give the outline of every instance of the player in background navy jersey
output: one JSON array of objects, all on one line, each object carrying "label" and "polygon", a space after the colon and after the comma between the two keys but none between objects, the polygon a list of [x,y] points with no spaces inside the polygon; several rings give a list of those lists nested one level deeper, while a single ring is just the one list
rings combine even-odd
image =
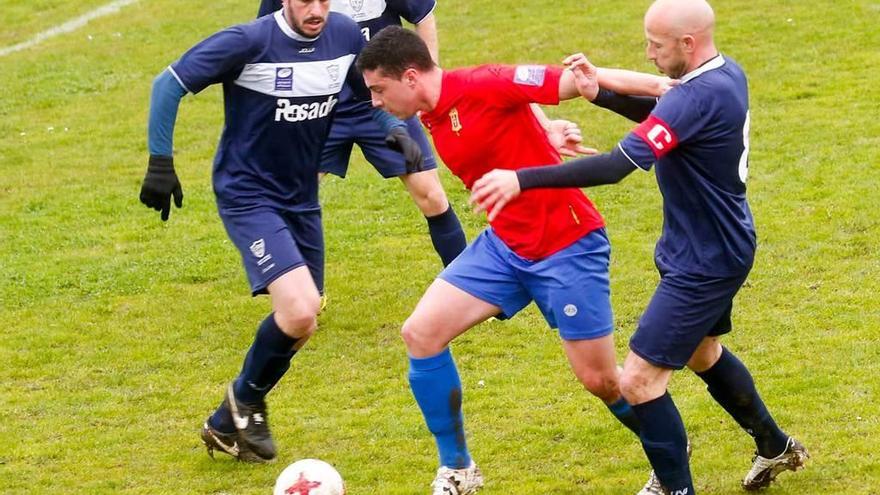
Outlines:
[{"label": "player in background navy jersey", "polygon": [[693,495],[694,487],[689,467],[685,428],[666,387],[674,370],[687,366],[707,384],[710,394],[756,442],[757,454],[742,484],[747,491],[767,487],[781,471],[800,469],[808,456],[804,446],[777,426],[757,391],[750,373],[731,351],[720,345],[719,336],[731,331],[732,300],[751,269],[757,240],[747,198],[749,113],[747,80],[740,66],[718,52],[713,42],[714,12],[704,0],[655,0],[645,16],[648,58],[665,74],[682,82],[659,99],[624,97],[598,88],[595,68],[584,59],[576,72],[579,90],[587,99],[641,123],[608,154],[576,160],[560,166],[506,171],[494,170],[476,182],[471,201],[494,214],[522,190],[545,187],[593,186],[618,182],[634,170],[654,168],[663,200],[663,232],[654,252],[661,280],[633,335],[619,386],[640,420],[642,445],[655,471],[639,495]]},{"label": "player in background navy jersey", "polygon": [[[253,294],[269,293],[273,310],[259,326],[238,377],[229,385],[221,404],[200,432],[210,454],[217,449],[244,461],[259,462],[273,459],[277,452],[268,427],[265,396],[288,370],[291,359],[316,329],[323,279],[324,260],[321,215],[318,199],[318,164],[344,84],[368,99],[369,94],[352,64],[365,43],[355,22],[343,15],[329,12],[329,0],[284,0],[283,9],[248,24],[237,25],[217,33],[195,45],[154,80],[151,99],[148,138],[150,160],[139,199],[168,218],[172,196],[177,207],[181,207],[183,195],[172,161],[172,136],[180,99],[187,93],[197,93],[212,84],[222,83],[224,91],[225,125],[213,165],[213,184],[219,213],[230,238],[240,252]],[[402,121],[377,110],[372,116],[382,123],[386,142],[400,149],[412,171],[419,170],[422,158],[419,145],[410,138]]]},{"label": "player in background navy jersey", "polygon": [[[384,178],[399,177],[426,219],[433,245],[445,267],[466,247],[466,238],[458,218],[447,198],[436,169],[437,164],[430,146],[418,120],[414,118],[407,121],[407,129],[410,135],[421,147],[424,158],[423,172],[409,173],[400,154],[388,149],[384,142],[385,135],[371,117],[370,101],[359,101],[353,98],[350,88],[344,88],[333,124],[321,158],[321,173],[330,173],[344,178],[347,172],[353,145],[357,143],[366,158]],[[435,61],[439,55],[434,11],[435,0],[331,0],[331,11],[342,13],[356,21],[365,40],[388,25],[402,25],[402,19],[415,25],[415,31],[428,43]],[[276,11],[281,5],[281,0],[261,0],[258,16],[262,16]]]}]

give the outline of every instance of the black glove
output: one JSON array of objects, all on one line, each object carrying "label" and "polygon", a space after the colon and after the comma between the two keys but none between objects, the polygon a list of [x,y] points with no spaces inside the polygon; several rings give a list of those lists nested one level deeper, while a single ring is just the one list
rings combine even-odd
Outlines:
[{"label": "black glove", "polygon": [[423,157],[421,149],[417,142],[410,137],[405,127],[399,126],[391,129],[385,139],[386,145],[391,149],[402,153],[405,159],[406,171],[409,174],[419,172],[423,170]]},{"label": "black glove", "polygon": [[169,156],[150,155],[147,170],[140,193],[140,201],[147,206],[161,212],[161,219],[166,222],[170,213],[170,202],[173,194],[175,204],[178,208],[182,208],[183,195],[181,185],[175,172],[173,164],[173,158]]}]

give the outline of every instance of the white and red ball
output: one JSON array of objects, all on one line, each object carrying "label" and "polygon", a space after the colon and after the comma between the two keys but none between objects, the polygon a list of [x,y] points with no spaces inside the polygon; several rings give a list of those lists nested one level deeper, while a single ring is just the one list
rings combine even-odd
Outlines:
[{"label": "white and red ball", "polygon": [[273,495],[345,495],[345,486],[341,476],[334,467],[324,461],[313,459],[305,459],[294,462],[284,469],[276,480]]}]

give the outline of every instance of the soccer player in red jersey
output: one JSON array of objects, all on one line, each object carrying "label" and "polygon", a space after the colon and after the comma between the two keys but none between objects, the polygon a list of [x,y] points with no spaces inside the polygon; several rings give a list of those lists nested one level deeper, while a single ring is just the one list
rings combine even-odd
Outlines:
[{"label": "soccer player in red jersey", "polygon": [[[602,218],[591,202],[578,188],[526,191],[503,210],[490,224],[432,283],[401,330],[410,358],[409,380],[414,395],[437,442],[441,464],[432,486],[434,494],[463,495],[475,493],[483,484],[482,475],[468,453],[463,426],[461,382],[448,345],[452,339],[490,317],[509,318],[534,300],[550,326],[558,329],[572,369],[586,389],[601,399],[624,425],[638,432],[638,424],[628,404],[620,395],[612,332],[613,328],[608,273],[610,249]],[[404,119],[421,112],[421,120],[431,133],[437,152],[450,170],[470,188],[474,181],[493,168],[515,169],[535,165],[562,162],[559,154],[552,145],[529,104],[553,104],[580,96],[572,72],[559,67],[535,65],[521,66],[488,65],[446,72],[435,65],[425,44],[413,32],[391,26],[374,37],[360,55],[357,63],[372,94],[373,105]],[[668,79],[634,72],[601,70],[602,85],[621,93],[659,96],[668,86]]]}]

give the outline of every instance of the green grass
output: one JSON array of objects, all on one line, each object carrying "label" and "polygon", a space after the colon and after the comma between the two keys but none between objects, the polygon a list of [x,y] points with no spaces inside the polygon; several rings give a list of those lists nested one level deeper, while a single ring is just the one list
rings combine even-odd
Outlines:
[{"label": "green grass", "polygon": [[[145,0],[74,32],[0,59],[0,389],[0,476],[2,493],[266,493],[285,463],[314,456],[336,464],[354,495],[426,493],[436,462],[434,446],[405,382],[406,360],[397,330],[439,268],[420,216],[397,181],[382,181],[359,156],[348,179],[323,182],[330,302],[319,332],[270,398],[274,434],[282,448],[278,464],[253,467],[206,457],[197,437],[198,427],[219,400],[223,385],[235,374],[269,301],[250,298],[241,265],[217,218],[209,181],[210,162],[222,123],[221,92],[216,87],[183,101],[175,138],[177,165],[187,198],[166,225],[136,200],[146,163],[145,124],[151,79],[189,46],[219,28],[252,17],[257,1],[178,2]],[[770,494],[876,494],[880,485],[880,458],[875,449],[880,426],[880,328],[877,187],[880,182],[880,125],[877,121],[880,2],[863,0],[840,2],[717,1],[719,47],[743,65],[750,77],[752,110],[750,197],[760,236],[756,267],[735,305],[735,331],[725,342],[749,365],[777,421],[811,448],[813,458],[806,472],[783,476]],[[456,341],[454,348],[466,391],[465,408],[470,444],[488,479],[486,494],[635,494],[649,469],[639,446],[571,376],[557,339],[532,308],[510,322],[483,324]],[[445,67],[491,62],[553,62],[574,51],[584,51],[599,64],[653,71],[643,54],[641,19],[647,2],[527,2],[478,0],[440,3],[437,12]],[[651,174],[640,174],[618,186],[588,191],[607,219],[613,246],[613,296],[620,357],[657,280],[650,256],[660,228],[660,198]],[[752,443],[712,401],[697,378],[682,372],[671,384],[696,449],[692,465],[700,493],[733,494],[749,465]],[[12,45],[100,5],[102,1],[61,4],[0,0],[0,46]],[[589,143],[608,150],[631,124],[580,101],[547,112],[580,122]],[[467,212],[465,190],[445,171],[443,180],[471,238],[483,227],[483,219]]]}]

